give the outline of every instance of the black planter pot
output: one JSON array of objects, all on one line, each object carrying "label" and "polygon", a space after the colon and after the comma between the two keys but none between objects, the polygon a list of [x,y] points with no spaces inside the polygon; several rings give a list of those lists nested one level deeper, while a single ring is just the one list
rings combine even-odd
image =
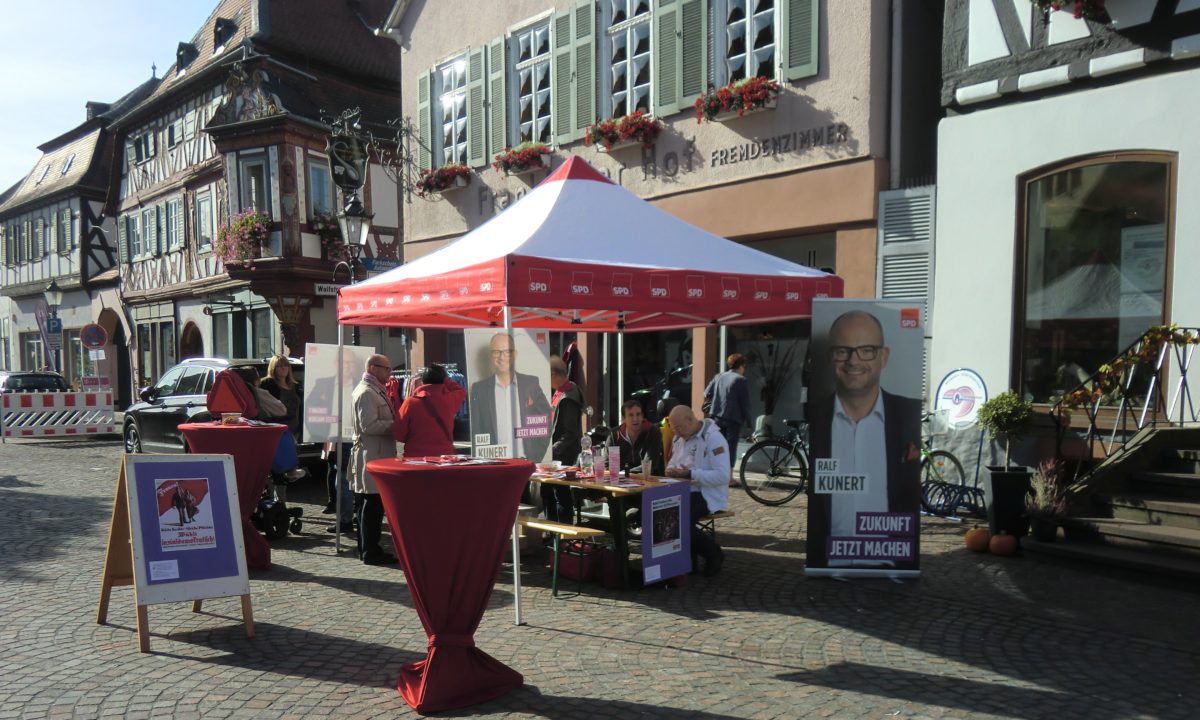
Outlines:
[{"label": "black planter pot", "polygon": [[1002,531],[1020,538],[1027,534],[1029,527],[1029,521],[1025,514],[1026,495],[1030,491],[1031,471],[1023,467],[1006,467],[989,466],[990,475],[985,486],[989,531],[993,535]]},{"label": "black planter pot", "polygon": [[1034,517],[1030,519],[1030,527],[1031,535],[1036,542],[1049,543],[1055,542],[1057,535],[1058,524],[1053,518],[1043,517]]}]

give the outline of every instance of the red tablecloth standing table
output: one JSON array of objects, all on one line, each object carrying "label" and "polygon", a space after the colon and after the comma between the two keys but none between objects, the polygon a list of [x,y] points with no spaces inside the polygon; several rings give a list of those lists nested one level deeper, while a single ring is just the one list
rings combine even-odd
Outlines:
[{"label": "red tablecloth standing table", "polygon": [[280,424],[251,424],[222,425],[217,421],[208,423],[185,423],[178,426],[192,452],[200,454],[230,454],[234,461],[247,565],[248,569],[269,569],[271,564],[270,547],[266,540],[252,524],[250,518],[265,488],[279,439],[288,426]]},{"label": "red tablecloth standing table", "polygon": [[523,491],[535,466],[525,460],[507,460],[498,464],[442,466],[409,463],[400,458],[370,461],[366,467],[376,480],[413,603],[428,636],[427,659],[403,665],[397,688],[407,703],[422,714],[469,706],[498,697],[523,685],[523,676],[475,647],[473,637],[487,605]]}]

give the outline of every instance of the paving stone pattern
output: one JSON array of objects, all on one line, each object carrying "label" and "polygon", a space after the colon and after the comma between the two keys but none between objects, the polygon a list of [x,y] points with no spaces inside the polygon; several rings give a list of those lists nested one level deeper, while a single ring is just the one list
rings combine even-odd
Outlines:
[{"label": "paving stone pattern", "polygon": [[[801,573],[805,530],[802,499],[785,508],[762,508],[734,489],[735,518],[719,523],[719,538],[728,553],[724,571],[716,579],[693,576],[684,588],[653,587],[624,592],[592,586],[578,599],[551,599],[548,569],[530,561],[523,566],[525,627],[513,626],[511,575],[505,565],[476,639],[481,648],[525,675],[524,688],[484,705],[444,714],[451,717],[572,718],[1192,718],[1200,711],[1198,588],[1032,557],[1000,558],[963,551],[959,523],[923,520],[923,577],[917,581],[805,579]],[[120,447],[114,438],[83,441],[17,442],[0,445],[0,718],[394,718],[416,716],[393,688],[399,665],[423,655],[426,641],[399,570],[336,556],[319,512],[323,491],[314,484],[291,491],[307,515],[303,533],[274,543],[274,569],[250,574],[258,637],[244,638],[236,599],[207,600],[199,615],[186,603],[150,606],[152,654],[137,652],[132,588],[114,589],[107,626],[94,621]]]}]

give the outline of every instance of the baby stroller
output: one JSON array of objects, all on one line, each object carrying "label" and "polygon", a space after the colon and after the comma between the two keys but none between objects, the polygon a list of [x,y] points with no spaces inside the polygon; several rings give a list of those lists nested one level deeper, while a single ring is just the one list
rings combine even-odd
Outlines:
[{"label": "baby stroller", "polygon": [[298,507],[288,508],[276,487],[277,483],[284,484],[282,476],[276,478],[276,473],[272,473],[272,477],[257,504],[251,516],[251,523],[270,540],[285,538],[289,531],[293,534],[299,534],[303,526],[302,517],[303,509]]}]

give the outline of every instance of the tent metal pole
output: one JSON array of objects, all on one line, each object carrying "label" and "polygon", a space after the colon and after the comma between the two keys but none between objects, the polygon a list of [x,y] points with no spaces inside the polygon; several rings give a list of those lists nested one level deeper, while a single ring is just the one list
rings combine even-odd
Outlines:
[{"label": "tent metal pole", "polygon": [[610,333],[603,333],[602,344],[602,398],[601,402],[602,414],[601,418],[607,426],[611,426],[610,401],[610,364],[609,360],[610,344]]},{"label": "tent metal pole", "polygon": [[[514,624],[518,626],[522,625],[520,559],[520,539],[518,519],[519,510],[514,516],[511,536],[512,542],[513,590],[515,619]],[[510,307],[506,304],[503,310],[504,330],[509,336],[510,348],[515,348],[515,339],[512,335],[512,319]],[[519,412],[519,393],[513,391],[513,412]],[[510,437],[510,446],[515,452],[515,437]],[[512,369],[513,377],[515,378],[516,369],[514,363]]]},{"label": "tent metal pole", "polygon": [[338,327],[338,335],[336,403],[338,420],[337,425],[337,431],[334,441],[336,450],[335,465],[335,556],[341,553],[342,483],[349,480],[342,476],[348,466],[348,458],[343,457],[345,450],[343,440],[343,402],[344,334],[344,326],[339,322]]},{"label": "tent metal pole", "polygon": [[617,400],[616,415],[614,415],[614,423],[609,426],[614,428],[619,422],[621,407],[625,399],[623,371],[625,366],[624,349],[624,325],[623,314],[618,316],[617,331],[617,355],[615,372],[617,391]]}]

